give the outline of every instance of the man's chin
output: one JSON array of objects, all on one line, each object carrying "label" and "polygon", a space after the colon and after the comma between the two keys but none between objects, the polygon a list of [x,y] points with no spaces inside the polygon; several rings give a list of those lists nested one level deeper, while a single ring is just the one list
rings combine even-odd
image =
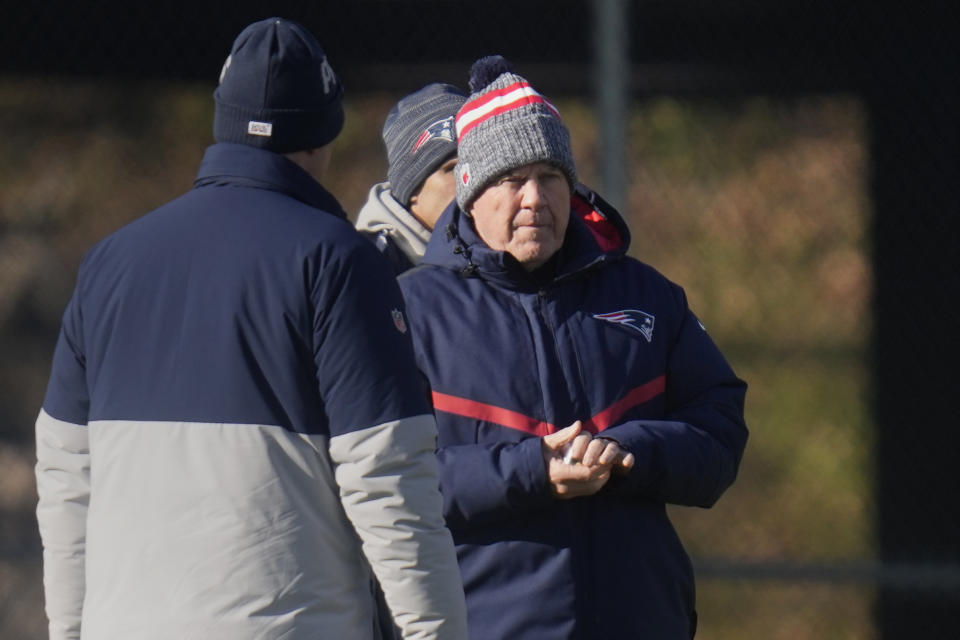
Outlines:
[{"label": "man's chin", "polygon": [[556,252],[550,250],[547,246],[539,244],[535,246],[524,246],[520,250],[510,253],[528,270],[534,269],[545,263]]}]

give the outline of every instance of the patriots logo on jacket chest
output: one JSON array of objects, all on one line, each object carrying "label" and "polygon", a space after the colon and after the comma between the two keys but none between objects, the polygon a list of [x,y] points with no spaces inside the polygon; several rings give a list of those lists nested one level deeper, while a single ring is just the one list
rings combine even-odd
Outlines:
[{"label": "patriots logo on jacket chest", "polygon": [[639,332],[648,342],[652,342],[655,319],[655,316],[643,311],[631,309],[623,310],[600,314],[594,314],[592,317],[596,319],[631,328]]}]

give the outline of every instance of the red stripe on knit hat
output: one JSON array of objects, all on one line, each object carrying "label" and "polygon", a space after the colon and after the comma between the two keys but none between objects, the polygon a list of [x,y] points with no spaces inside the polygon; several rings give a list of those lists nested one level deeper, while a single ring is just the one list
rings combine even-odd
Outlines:
[{"label": "red stripe on knit hat", "polygon": [[465,103],[460,112],[480,108],[492,101],[507,95],[520,89],[530,94],[534,94],[542,97],[528,82],[520,80],[505,87],[489,91]]},{"label": "red stripe on knit hat", "polygon": [[503,88],[493,90],[466,103],[459,111],[456,122],[458,137],[458,143],[467,132],[488,119],[511,110],[534,104],[544,104],[556,117],[560,117],[559,111],[548,101],[525,81],[520,81]]}]

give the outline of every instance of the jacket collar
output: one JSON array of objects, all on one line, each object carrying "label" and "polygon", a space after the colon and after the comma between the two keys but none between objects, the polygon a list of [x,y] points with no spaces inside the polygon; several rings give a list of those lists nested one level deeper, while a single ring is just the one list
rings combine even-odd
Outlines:
[{"label": "jacket collar", "polygon": [[355,226],[358,231],[375,235],[385,233],[391,237],[413,264],[418,263],[433,232],[421,223],[418,219],[396,200],[392,193],[389,182],[382,182],[373,186],[369,192],[367,200],[358,213]]},{"label": "jacket collar", "polygon": [[[479,237],[470,218],[454,202],[445,211],[438,221],[422,262],[457,271],[464,277],[480,277],[507,289],[524,290],[539,288],[544,284],[542,274],[531,275],[509,254],[489,248]],[[571,215],[563,245],[556,256],[554,282],[624,255],[629,247],[630,237],[629,231],[620,214],[594,192],[579,184],[571,199]]]},{"label": "jacket collar", "polygon": [[241,144],[227,143],[218,143],[206,148],[194,186],[199,187],[214,185],[239,185],[276,191],[288,195],[309,205],[345,219],[347,215],[335,197],[303,169],[283,155]]}]

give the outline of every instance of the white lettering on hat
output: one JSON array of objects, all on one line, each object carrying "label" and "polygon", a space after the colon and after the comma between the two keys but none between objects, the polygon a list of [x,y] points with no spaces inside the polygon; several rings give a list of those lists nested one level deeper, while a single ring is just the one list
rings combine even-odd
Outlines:
[{"label": "white lettering on hat", "polygon": [[267,137],[272,137],[272,123],[267,122],[249,121],[248,126],[247,133],[251,135]]},{"label": "white lettering on hat", "polygon": [[324,58],[321,67],[321,72],[323,83],[323,88],[324,94],[330,94],[331,88],[336,86],[336,76],[332,68],[325,57]]},{"label": "white lettering on hat", "polygon": [[219,78],[219,83],[222,83],[225,75],[232,62],[232,53],[226,59],[222,67]]}]

